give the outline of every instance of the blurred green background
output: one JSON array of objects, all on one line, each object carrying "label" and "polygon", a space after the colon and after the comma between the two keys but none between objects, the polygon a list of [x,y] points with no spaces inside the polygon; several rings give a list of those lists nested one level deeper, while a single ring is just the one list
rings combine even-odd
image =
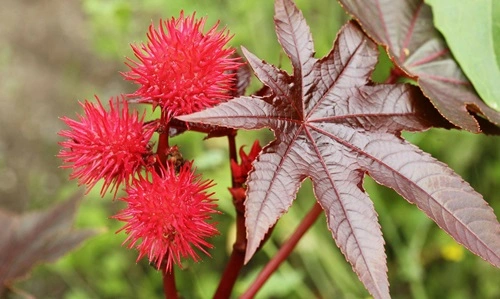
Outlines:
[{"label": "blurred green background", "polygon": [[[96,94],[102,99],[132,91],[136,87],[124,81],[118,72],[127,70],[123,58],[133,56],[129,44],[143,42],[148,26],[162,18],[176,17],[182,9],[187,13],[196,11],[198,16],[208,16],[208,26],[219,20],[234,34],[231,44],[236,47],[243,45],[265,61],[291,69],[275,38],[273,20],[273,0],[240,1],[220,0],[187,1],[143,0],[108,0],[56,1],[3,0],[0,21],[0,206],[18,212],[50,206],[53,202],[64,200],[77,189],[76,182],[67,181],[68,172],[58,169],[58,131],[64,127],[58,117],[65,115],[73,117],[80,111],[77,100],[90,99]],[[386,242],[391,290],[393,298],[500,298],[500,271],[458,245],[421,212],[389,189],[377,185],[367,177],[365,186],[375,203]],[[121,246],[126,235],[115,233],[122,224],[109,218],[124,206],[121,202],[98,198],[97,192],[90,192],[81,204],[77,217],[76,227],[104,228],[105,232],[89,240],[82,246],[57,262],[36,267],[30,278],[15,285],[39,298],[162,298],[161,276],[144,260],[136,262],[137,252]],[[260,298],[370,298],[334,243],[322,217],[306,235],[291,256],[259,293]],[[184,271],[177,271],[178,287],[185,298],[211,298],[226,262],[234,233],[234,214],[229,193],[229,171],[227,141],[222,138],[204,141],[201,134],[187,133],[174,139],[188,159],[195,159],[195,164],[204,177],[218,183],[214,189],[222,214],[216,217],[221,235],[211,240],[215,246],[211,257],[198,264],[187,262]],[[500,138],[438,129],[422,133],[404,135],[412,142],[450,166],[483,195],[499,216],[500,212]],[[234,297],[243,292],[265,263],[293,231],[302,217],[312,206],[314,200],[310,183],[306,181],[290,211],[279,222],[271,238],[244,270],[234,292]],[[334,0],[296,0],[312,30],[318,58],[328,53],[339,28],[349,18]],[[258,132],[239,132],[237,146],[248,145],[247,151],[257,137],[263,145],[272,139],[272,134],[266,130]],[[374,79],[382,82],[390,65],[384,55]],[[253,82],[251,89],[259,88],[257,82]]]}]

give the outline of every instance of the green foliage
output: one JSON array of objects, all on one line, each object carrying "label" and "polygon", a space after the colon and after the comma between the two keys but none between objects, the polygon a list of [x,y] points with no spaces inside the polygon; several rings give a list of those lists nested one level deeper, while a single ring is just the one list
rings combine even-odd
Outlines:
[{"label": "green foliage", "polygon": [[492,1],[492,9],[491,9],[493,25],[492,23],[492,29],[493,45],[495,53],[497,66],[500,66],[500,2],[498,1]]},{"label": "green foliage", "polygon": [[[394,192],[367,179],[364,184],[375,204],[386,241],[391,289],[394,298],[500,298],[500,272],[459,246],[420,211],[409,204]],[[207,28],[218,19],[235,35],[230,43],[234,46],[243,45],[258,56],[267,58],[269,62],[290,69],[272,31],[273,1],[266,0],[244,1],[218,0],[214,1],[114,0],[83,0],[82,5],[88,17],[88,25],[93,33],[93,43],[98,54],[122,60],[123,56],[133,56],[128,44],[146,41],[145,33],[151,22],[157,24],[158,20],[178,16],[181,8],[188,14],[196,11],[198,16],[208,16]],[[58,276],[57,284],[65,286],[61,298],[162,298],[161,274],[143,260],[136,263],[137,252],[120,245],[125,239],[125,234],[115,234],[122,224],[110,218],[123,206],[122,202],[100,199],[91,192],[81,204],[78,216],[77,227],[105,227],[106,231],[56,263],[41,267],[33,274],[33,279]],[[333,241],[322,216],[299,244],[294,252],[259,294],[260,298],[278,297],[283,298],[368,298],[368,294]],[[233,240],[234,209],[228,189],[230,182],[227,142],[223,137],[204,141],[202,134],[188,133],[175,138],[171,142],[179,145],[187,159],[195,159],[195,165],[205,179],[213,179],[218,185],[211,190],[216,193],[221,214],[216,217],[221,235],[211,240],[216,249],[210,251],[212,258],[205,258],[200,264],[186,263],[184,271],[176,271],[179,291],[187,298],[210,298],[216,287],[228,257]],[[404,134],[406,138],[451,167],[473,186],[492,205],[496,212],[500,211],[500,198],[497,191],[500,178],[500,138],[455,131],[432,130],[426,133]],[[235,297],[247,288],[263,265],[278,250],[279,246],[293,231],[310,208],[313,201],[311,186],[309,182],[301,188],[296,203],[276,226],[272,238],[243,271],[241,278],[235,289]],[[348,17],[335,1],[325,0],[312,1],[298,0],[297,3],[307,18],[313,34],[318,57],[324,55],[331,46],[337,31]],[[266,130],[258,132],[238,132],[237,146],[247,145],[247,151],[257,137],[265,145],[273,135]],[[382,58],[374,75],[376,81],[383,81],[391,65],[387,55],[381,54]],[[461,38],[471,47],[471,42],[461,33],[449,33]],[[499,18],[494,19],[493,33],[500,30]],[[492,41],[496,46],[496,61],[499,61],[499,40]],[[476,55],[483,61],[493,65],[493,60]],[[470,18],[480,23],[471,11]],[[485,72],[481,71],[482,80],[486,78]],[[459,26],[458,22],[452,22],[451,26]],[[252,89],[260,87],[254,82]],[[33,292],[42,298],[43,293]],[[498,8],[497,1],[490,1]],[[460,5],[453,1],[457,10]],[[22,287],[29,286],[29,280]]]},{"label": "green foliage", "polygon": [[425,0],[432,6],[435,24],[444,36],[453,54],[483,100],[491,107],[500,111],[500,89],[498,85],[500,78],[500,70],[499,55],[500,47],[499,38],[500,6],[497,1],[493,0],[476,1],[472,0],[461,1],[459,5],[453,0]]},{"label": "green foliage", "polygon": [[85,0],[83,3],[83,9],[90,17],[92,21],[90,25],[91,25],[93,32],[93,41],[97,50],[104,55],[108,55],[113,56],[119,54],[123,55],[124,41],[126,40],[132,29],[132,14],[133,10],[131,2],[115,0],[110,1],[90,0]]}]

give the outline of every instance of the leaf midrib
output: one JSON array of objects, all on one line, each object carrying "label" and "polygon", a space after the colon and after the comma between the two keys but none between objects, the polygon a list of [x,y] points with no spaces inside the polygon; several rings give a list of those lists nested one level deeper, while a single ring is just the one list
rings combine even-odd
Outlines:
[{"label": "leaf midrib", "polygon": [[[335,135],[314,126],[309,126],[314,130],[324,135],[329,137],[335,141],[349,149],[354,151],[383,166],[393,173],[398,174],[399,178],[400,177],[410,185],[420,190],[436,203],[444,211],[449,215],[464,228],[475,237],[475,240],[481,243],[483,248],[485,248],[495,256],[500,259],[500,256],[492,250],[478,237],[476,233],[470,230],[468,226],[464,224],[461,220],[456,218],[454,214],[448,209],[436,200],[426,191],[418,185],[413,183],[413,181],[409,179],[405,176],[382,161],[371,155],[359,148],[352,144],[351,144],[344,140],[335,136]],[[459,242],[468,248],[469,246]]]},{"label": "leaf midrib", "polygon": [[[352,234],[357,244],[359,249],[364,252],[365,248],[361,246],[357,236],[354,232],[353,226],[351,223],[351,219],[347,216],[347,212],[341,199],[340,193],[338,191],[335,183],[332,179],[322,155],[321,155],[318,147],[311,134],[308,129],[308,126],[305,126],[305,131],[308,137],[311,142],[315,152],[324,170],[324,172],[328,174],[328,179],[334,191],[337,196],[337,200],[339,201],[345,216],[345,220],[349,223],[349,227],[351,228]],[[370,275],[371,279],[375,286],[380,296],[383,292],[380,289],[376,278],[376,274],[372,273],[373,268],[367,265],[370,265],[365,258],[365,254],[361,254],[362,260],[369,270]]]}]

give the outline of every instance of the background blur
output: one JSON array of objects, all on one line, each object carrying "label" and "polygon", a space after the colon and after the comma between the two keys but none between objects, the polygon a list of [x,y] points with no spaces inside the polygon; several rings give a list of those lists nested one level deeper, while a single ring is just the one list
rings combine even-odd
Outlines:
[{"label": "background blur", "polygon": [[[133,56],[128,44],[146,41],[147,27],[161,18],[177,17],[182,8],[188,14],[195,10],[198,16],[208,16],[207,28],[218,19],[235,35],[230,44],[236,47],[243,45],[262,59],[290,70],[289,63],[276,42],[273,21],[273,0],[242,1],[220,0],[187,1],[143,0],[88,0],[74,1],[52,0],[0,0],[0,169],[0,207],[18,212],[50,206],[54,202],[64,200],[77,189],[76,182],[67,180],[69,172],[59,169],[57,132],[64,127],[58,117],[65,115],[72,117],[81,112],[78,101],[93,98],[94,94],[105,100],[112,96],[133,91],[135,87],[122,79],[118,71],[125,71],[124,56]],[[365,186],[375,203],[386,242],[391,290],[393,298],[500,298],[500,271],[458,245],[421,212],[390,190],[377,185],[367,177]],[[39,298],[162,298],[161,276],[143,260],[136,263],[137,252],[121,246],[126,235],[115,233],[122,224],[109,218],[121,208],[123,203],[100,198],[92,191],[82,202],[77,217],[77,227],[103,228],[105,232],[89,240],[82,246],[57,262],[36,267],[30,278],[15,285]],[[258,295],[263,298],[365,298],[369,296],[332,240],[323,216],[306,235],[292,255]],[[226,140],[221,138],[202,142],[203,135],[193,133],[174,138],[188,159],[193,159],[205,178],[214,180],[218,185],[214,189],[222,214],[216,218],[221,235],[211,240],[216,246],[210,257],[198,264],[186,263],[185,270],[177,274],[180,292],[187,298],[210,298],[226,262],[232,242],[234,213],[227,188],[230,184]],[[454,131],[432,130],[425,133],[405,135],[408,139],[450,166],[482,194],[499,216],[500,212],[500,138]],[[313,197],[310,184],[306,181],[289,213],[279,221],[272,238],[244,270],[235,292],[235,297],[243,292],[262,266],[299,223],[302,216],[312,207]],[[313,32],[318,58],[328,53],[339,27],[349,18],[333,0],[296,0]],[[257,137],[263,145],[273,138],[268,131],[256,132],[240,132],[237,146],[248,145],[247,150]],[[389,66],[386,57],[382,57],[381,69],[373,79],[382,81]],[[251,88],[259,88],[255,81]]]}]

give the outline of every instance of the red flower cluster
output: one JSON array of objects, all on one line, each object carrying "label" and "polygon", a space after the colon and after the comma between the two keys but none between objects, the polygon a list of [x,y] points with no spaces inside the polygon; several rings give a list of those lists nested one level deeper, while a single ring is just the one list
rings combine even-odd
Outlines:
[{"label": "red flower cluster", "polygon": [[202,33],[207,18],[195,19],[195,14],[184,18],[182,11],[178,19],[173,18],[167,21],[161,21],[157,31],[151,24],[148,35],[149,43],[140,47],[132,46],[135,56],[139,59],[139,63],[129,59],[131,63],[127,65],[132,69],[122,75],[127,79],[142,86],[131,96],[139,96],[139,101],[161,106],[164,113],[169,116],[173,116],[192,113],[214,105],[221,101],[229,99],[235,74],[232,70],[237,69],[241,64],[237,58],[231,58],[234,52],[232,48],[223,49],[231,38],[225,30],[217,31],[218,23],[213,26],[206,34]]},{"label": "red flower cluster", "polygon": [[244,184],[246,182],[249,172],[252,168],[252,163],[260,152],[262,148],[261,147],[257,139],[253,144],[251,149],[248,155],[243,151],[243,146],[240,148],[239,153],[241,159],[241,163],[239,164],[235,161],[231,159],[231,168],[235,182],[240,184]]},{"label": "red flower cluster", "polygon": [[129,248],[136,246],[139,251],[138,260],[145,256],[158,267],[170,271],[174,263],[181,266],[181,258],[191,257],[196,261],[200,260],[194,248],[196,248],[207,254],[206,248],[212,248],[213,246],[203,239],[218,234],[217,229],[211,224],[207,222],[211,219],[211,214],[216,212],[216,205],[211,198],[211,194],[206,194],[206,189],[212,186],[212,181],[201,181],[199,176],[195,175],[191,169],[191,162],[183,165],[177,174],[172,165],[167,164],[167,168],[162,168],[160,173],[151,172],[151,180],[141,177],[131,187],[127,189],[128,197],[121,199],[128,203],[128,207],[113,217],[127,223],[122,229],[129,235],[124,243],[129,242]]},{"label": "red flower cluster", "polygon": [[80,105],[84,108],[84,115],[78,115],[79,121],[65,117],[61,118],[72,130],[62,130],[58,135],[69,138],[59,144],[63,147],[58,156],[64,161],[63,168],[69,168],[73,170],[70,179],[78,179],[80,185],[85,184],[89,190],[101,179],[105,179],[100,195],[104,195],[110,186],[115,193],[123,182],[128,184],[130,178],[146,165],[147,157],[152,155],[149,142],[155,130],[155,126],[151,124],[144,124],[143,120],[144,116],[140,117],[136,111],[129,115],[128,102],[122,98],[109,99],[110,111],[106,111],[97,96],[97,105],[87,101]]},{"label": "red flower cluster", "polygon": [[249,173],[252,168],[252,163],[260,152],[261,151],[261,147],[257,139],[253,144],[251,149],[248,155],[243,151],[243,146],[240,148],[239,153],[241,159],[241,163],[239,164],[235,161],[231,159],[231,166],[232,174],[234,182],[241,185],[241,187],[228,188],[233,197],[236,203],[243,203],[246,197],[246,186],[243,185],[246,181]]},{"label": "red flower cluster", "polygon": [[[123,74],[125,78],[140,85],[139,89],[131,96],[139,97],[138,102],[152,104],[162,109],[162,120],[145,123],[144,116],[140,117],[136,111],[130,113],[127,102],[122,98],[109,101],[110,108],[107,112],[97,97],[97,105],[87,101],[83,103],[84,113],[75,120],[65,117],[61,119],[71,128],[58,133],[67,139],[59,144],[63,147],[58,156],[64,161],[62,168],[72,168],[70,177],[91,188],[100,180],[104,180],[101,196],[110,188],[116,193],[120,185],[124,184],[128,196],[121,199],[129,205],[114,218],[126,223],[122,229],[128,234],[126,242],[130,248],[137,247],[140,259],[145,256],[158,267],[170,271],[174,263],[180,265],[182,258],[192,257],[195,261],[199,260],[196,249],[208,254],[207,249],[213,247],[205,239],[218,233],[213,224],[209,223],[212,213],[217,213],[214,201],[206,190],[213,185],[211,181],[202,181],[191,169],[192,163],[185,163],[180,167],[164,161],[165,151],[169,151],[168,140],[169,122],[173,116],[195,112],[229,99],[234,86],[235,72],[242,64],[239,58],[233,58],[234,48],[224,48],[231,38],[225,29],[217,31],[218,23],[203,34],[206,18],[196,19],[194,14],[185,18],[182,11],[179,18],[161,22],[158,29],[150,26],[148,35],[149,43],[132,47],[138,62],[129,60],[130,71]],[[239,171],[238,179],[244,181],[250,164],[242,154],[243,166],[232,166],[234,172]],[[157,151],[158,155],[153,154],[150,140],[155,131],[160,134]]]}]

